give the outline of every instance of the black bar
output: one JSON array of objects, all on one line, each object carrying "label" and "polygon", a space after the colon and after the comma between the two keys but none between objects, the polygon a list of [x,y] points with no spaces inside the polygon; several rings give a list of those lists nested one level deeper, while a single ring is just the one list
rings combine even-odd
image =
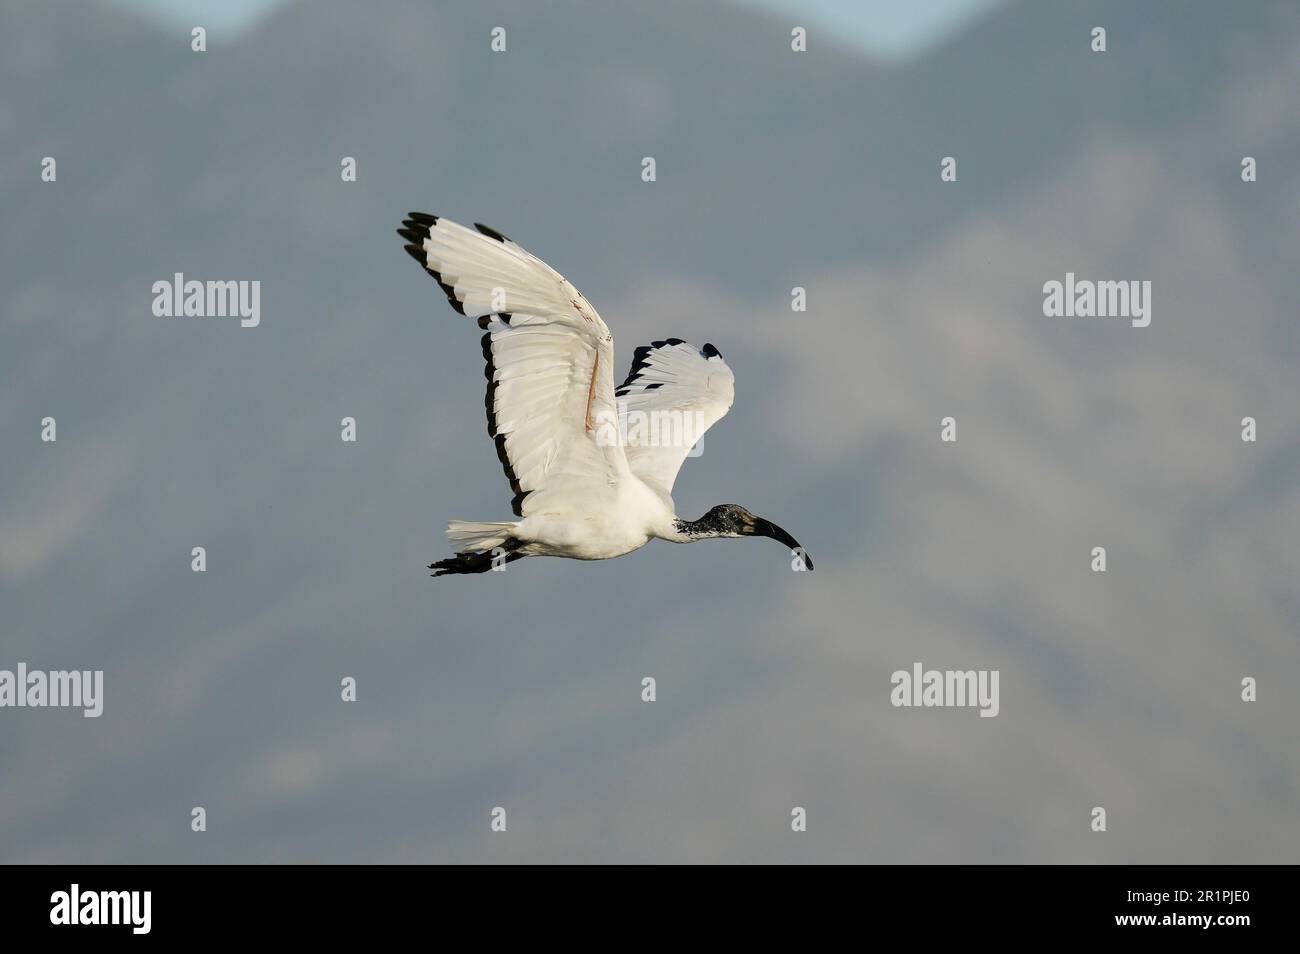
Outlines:
[{"label": "black bar", "polygon": [[[512,872],[430,871],[420,867],[104,867],[48,866],[17,871],[0,907],[8,938],[148,941],[275,939],[332,942],[351,937],[373,941],[443,925],[494,925],[507,910],[512,920],[542,917],[547,925],[568,919],[581,933],[599,921],[624,920],[627,933],[649,937],[689,917],[744,933],[773,926],[773,918],[816,928],[857,923],[857,930],[877,939],[897,931],[934,938],[1024,939],[1127,934],[1147,940],[1211,937],[1223,941],[1284,931],[1289,920],[1292,872],[1284,868],[1192,866],[1142,867],[879,867],[869,871],[803,873],[711,873],[705,885],[695,885],[693,871],[637,873],[601,890],[563,886],[552,874],[539,887],[529,871],[517,883]],[[100,911],[119,912],[117,925],[52,923],[67,918],[76,884],[80,919]],[[99,892],[139,892],[130,908],[122,895]],[[143,932],[144,893],[148,891],[148,932]]]}]

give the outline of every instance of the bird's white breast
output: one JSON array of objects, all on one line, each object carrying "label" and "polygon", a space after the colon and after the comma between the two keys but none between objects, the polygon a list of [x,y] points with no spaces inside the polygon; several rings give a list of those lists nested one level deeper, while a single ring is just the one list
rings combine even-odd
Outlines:
[{"label": "bird's white breast", "polygon": [[530,555],[546,555],[588,560],[610,559],[638,549],[654,538],[671,532],[675,520],[671,500],[666,500],[632,475],[619,482],[617,495],[597,502],[574,499],[568,507],[552,507],[547,512],[531,514],[522,521],[516,532],[517,539],[526,541],[524,551]]}]

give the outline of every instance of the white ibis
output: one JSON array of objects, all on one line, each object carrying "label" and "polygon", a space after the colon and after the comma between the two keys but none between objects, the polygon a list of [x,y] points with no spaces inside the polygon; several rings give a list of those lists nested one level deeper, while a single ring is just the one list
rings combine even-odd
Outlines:
[{"label": "white ibis", "polygon": [[553,556],[584,560],[610,559],[636,550],[655,538],[682,544],[713,538],[770,537],[791,548],[795,567],[814,568],[792,535],[734,503],[715,506],[697,521],[678,518],[670,492],[682,463],[703,432],[726,414],[734,398],[734,375],[716,348],[707,343],[702,350],[673,337],[638,348],[624,384],[614,388],[612,334],[589,301],[559,273],[496,230],[477,223],[473,229],[434,215],[412,212],[397,233],[407,240],[406,251],[437,280],[455,312],[478,319],[486,364],[488,429],[514,494],[512,508],[519,520],[503,522],[450,521],[447,533],[456,555],[429,565],[434,575],[480,573],[527,556]]}]

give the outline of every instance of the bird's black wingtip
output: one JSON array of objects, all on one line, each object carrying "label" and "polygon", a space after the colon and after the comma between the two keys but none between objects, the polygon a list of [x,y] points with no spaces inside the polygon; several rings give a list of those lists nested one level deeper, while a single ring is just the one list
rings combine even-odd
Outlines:
[{"label": "bird's black wingtip", "polygon": [[481,223],[475,222],[474,227],[482,234],[503,243],[510,241],[504,234],[492,228]]}]

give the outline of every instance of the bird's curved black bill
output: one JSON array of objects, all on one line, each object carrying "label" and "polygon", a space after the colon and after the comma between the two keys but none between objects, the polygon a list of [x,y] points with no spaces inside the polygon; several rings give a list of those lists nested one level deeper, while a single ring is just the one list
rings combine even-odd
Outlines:
[{"label": "bird's curved black bill", "polygon": [[801,556],[804,565],[809,571],[813,570],[813,564],[811,559],[796,540],[786,531],[779,526],[765,519],[757,518],[750,533],[754,535],[771,538],[778,541],[792,550],[797,550]]}]

